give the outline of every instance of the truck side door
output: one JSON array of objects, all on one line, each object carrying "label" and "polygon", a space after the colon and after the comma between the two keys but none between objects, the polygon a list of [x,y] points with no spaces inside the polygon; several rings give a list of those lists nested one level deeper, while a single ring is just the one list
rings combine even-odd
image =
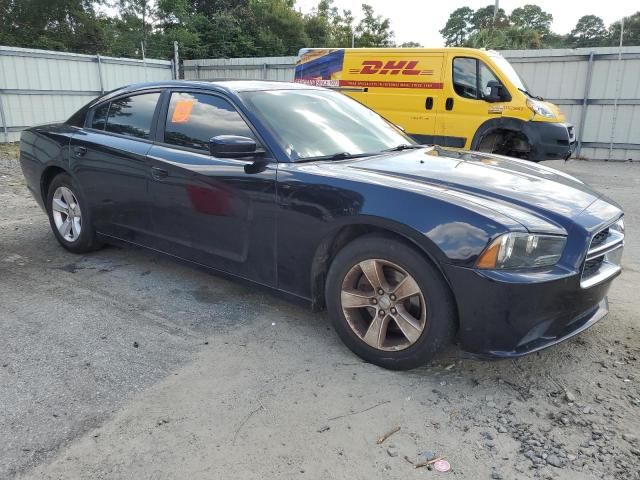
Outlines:
[{"label": "truck side door", "polygon": [[497,102],[491,103],[485,100],[488,82],[495,81],[502,83],[488,65],[480,59],[468,56],[449,57],[448,67],[445,71],[445,83],[437,129],[442,138],[441,145],[469,149],[474,136],[480,125],[489,119],[501,117],[505,106],[505,102]]}]

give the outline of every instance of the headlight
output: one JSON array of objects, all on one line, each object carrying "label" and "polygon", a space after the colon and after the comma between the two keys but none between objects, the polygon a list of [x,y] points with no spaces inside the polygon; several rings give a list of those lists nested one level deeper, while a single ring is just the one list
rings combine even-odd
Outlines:
[{"label": "headlight", "polygon": [[527,98],[526,103],[529,109],[536,114],[540,115],[544,117],[551,118],[555,117],[555,114],[542,102],[533,99]]},{"label": "headlight", "polygon": [[493,241],[480,256],[476,263],[477,267],[483,269],[504,269],[531,268],[554,265],[560,259],[566,243],[566,237],[523,233],[514,233],[503,234]]}]

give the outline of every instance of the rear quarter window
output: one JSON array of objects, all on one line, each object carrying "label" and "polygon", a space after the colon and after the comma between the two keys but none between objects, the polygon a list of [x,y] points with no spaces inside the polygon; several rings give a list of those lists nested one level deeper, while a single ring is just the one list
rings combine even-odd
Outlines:
[{"label": "rear quarter window", "polygon": [[123,135],[146,139],[150,137],[153,116],[161,93],[149,93],[120,98],[112,101],[109,105],[106,127],[106,131]]}]

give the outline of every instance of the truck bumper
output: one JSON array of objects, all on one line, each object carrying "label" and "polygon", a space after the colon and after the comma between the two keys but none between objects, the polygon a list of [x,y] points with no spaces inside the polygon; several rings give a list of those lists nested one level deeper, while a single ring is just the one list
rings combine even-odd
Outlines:
[{"label": "truck bumper", "polygon": [[531,121],[524,124],[523,132],[529,140],[531,148],[528,159],[534,161],[538,161],[554,159],[568,159],[572,154],[575,148],[576,143],[575,138],[575,133],[573,125],[566,123],[560,123],[538,122]]}]

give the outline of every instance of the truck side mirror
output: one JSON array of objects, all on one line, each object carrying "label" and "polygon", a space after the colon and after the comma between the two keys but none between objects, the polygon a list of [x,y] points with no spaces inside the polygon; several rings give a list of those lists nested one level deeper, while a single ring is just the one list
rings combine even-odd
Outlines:
[{"label": "truck side mirror", "polygon": [[491,103],[510,100],[510,96],[504,86],[497,81],[492,80],[488,82],[484,92],[484,98],[486,101]]}]

